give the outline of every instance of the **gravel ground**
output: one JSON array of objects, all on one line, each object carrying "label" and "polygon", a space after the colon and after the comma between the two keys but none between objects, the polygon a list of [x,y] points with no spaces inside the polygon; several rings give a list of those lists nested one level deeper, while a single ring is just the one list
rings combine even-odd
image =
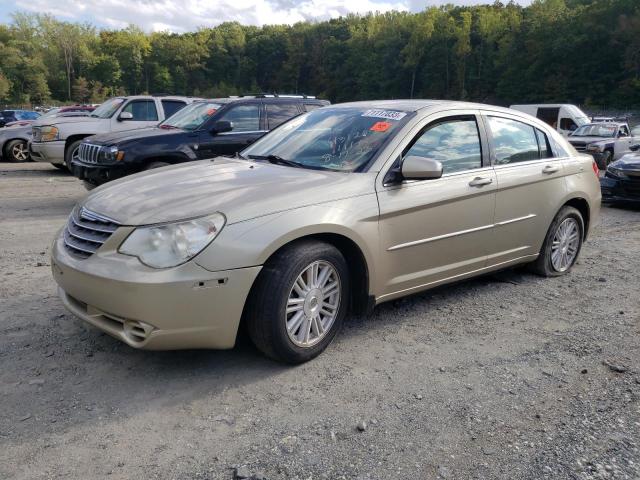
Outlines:
[{"label": "gravel ground", "polygon": [[640,278],[640,209],[603,208],[600,224],[586,245],[571,275],[546,280],[517,269],[438,289],[378,307],[370,318],[350,318],[335,342],[317,360],[294,368],[264,360],[244,338],[232,351],[145,352],[135,350],[81,323],[63,310],[50,274],[49,245],[76,201],[85,193],[78,181],[46,164],[0,165],[0,479],[91,478],[231,479],[248,477],[274,479],[542,479],[640,478]]}]

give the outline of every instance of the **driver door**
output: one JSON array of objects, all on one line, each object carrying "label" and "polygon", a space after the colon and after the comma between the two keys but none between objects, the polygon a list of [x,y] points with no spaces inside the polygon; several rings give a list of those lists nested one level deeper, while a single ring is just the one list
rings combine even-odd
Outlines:
[{"label": "driver door", "polygon": [[[112,117],[112,131],[121,131],[151,127],[156,125],[159,121],[157,105],[154,99],[138,99],[129,101],[117,114]],[[133,118],[127,119],[122,119],[121,114],[125,112],[131,114]]]},{"label": "driver door", "polygon": [[614,155],[613,160],[616,160],[622,156],[630,152],[630,148],[632,144],[632,138],[628,129],[626,125],[621,125],[618,129],[616,143],[616,148],[614,148]]},{"label": "driver door", "polygon": [[464,111],[455,116],[430,117],[428,122],[416,127],[400,151],[401,158],[414,155],[440,160],[443,166],[442,178],[387,184],[383,181],[378,190],[380,213],[380,233],[382,269],[382,284],[376,287],[380,297],[388,299],[422,289],[435,284],[460,277],[485,267],[492,237],[496,190],[495,172],[491,166],[482,123],[475,111]]}]

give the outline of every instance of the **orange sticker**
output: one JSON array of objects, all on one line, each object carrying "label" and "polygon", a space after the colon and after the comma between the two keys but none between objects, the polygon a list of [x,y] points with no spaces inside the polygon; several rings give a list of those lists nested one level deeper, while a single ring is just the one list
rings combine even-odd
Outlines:
[{"label": "orange sticker", "polygon": [[211,108],[207,110],[206,114],[209,116],[213,115],[217,110],[218,109]]},{"label": "orange sticker", "polygon": [[383,121],[379,121],[374,124],[374,125],[370,127],[370,131],[384,132],[390,128],[392,124],[388,122]]}]

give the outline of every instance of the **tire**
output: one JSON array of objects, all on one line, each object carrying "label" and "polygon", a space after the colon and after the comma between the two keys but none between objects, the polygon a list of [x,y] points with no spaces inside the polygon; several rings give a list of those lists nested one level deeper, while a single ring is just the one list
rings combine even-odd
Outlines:
[{"label": "tire", "polygon": [[606,170],[607,167],[612,160],[612,152],[608,150],[606,150],[603,154],[596,162],[600,170]]},{"label": "tire", "polygon": [[[325,350],[340,329],[348,309],[350,296],[350,279],[347,264],[341,252],[330,244],[313,240],[303,240],[286,247],[274,255],[264,266],[251,291],[245,311],[245,320],[248,333],[254,345],[268,357],[285,363],[298,364],[311,360]],[[311,288],[302,295],[299,281],[301,277],[310,287],[309,269],[314,265],[318,267],[315,275],[320,285],[325,275],[324,291],[329,295],[325,296],[322,288]],[[287,312],[287,306],[294,308],[296,312]],[[327,311],[334,312],[331,316],[325,315]]]},{"label": "tire", "polygon": [[18,139],[8,142],[5,148],[5,157],[9,162],[20,163],[30,161],[30,156],[27,145],[26,141]]},{"label": "tire", "polygon": [[[564,206],[558,213],[552,222],[549,228],[542,247],[538,257],[531,265],[531,270],[537,274],[546,277],[553,277],[563,275],[569,272],[575,263],[580,253],[584,237],[584,221],[582,215],[576,208],[568,206]],[[574,230],[567,231],[567,238],[574,239],[566,242],[561,241],[559,246],[554,245],[554,239],[558,240],[556,234],[562,239],[562,233],[560,230],[563,225],[566,226],[570,225],[575,227],[576,238],[573,234]],[[567,253],[570,258],[567,258],[567,264],[563,266],[558,264],[564,263],[563,251]],[[566,245],[566,250],[563,250]]]},{"label": "tire", "polygon": [[159,168],[171,165],[170,163],[166,162],[158,161],[154,161],[147,165],[144,169],[145,171],[157,168]]},{"label": "tire", "polygon": [[67,166],[64,164],[57,164],[51,163],[52,166],[56,167],[56,168],[64,171],[68,171]]},{"label": "tire", "polygon": [[83,139],[80,139],[70,144],[68,148],[65,151],[65,165],[68,170],[73,174],[73,167],[71,161],[75,154],[76,154],[80,144],[82,143]]}]

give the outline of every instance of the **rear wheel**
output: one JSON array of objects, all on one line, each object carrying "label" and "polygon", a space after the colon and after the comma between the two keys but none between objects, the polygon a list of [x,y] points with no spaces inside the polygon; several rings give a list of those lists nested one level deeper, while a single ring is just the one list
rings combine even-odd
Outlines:
[{"label": "rear wheel", "polygon": [[25,162],[30,160],[30,155],[28,149],[27,142],[23,140],[17,139],[9,142],[5,148],[5,156],[9,162]]},{"label": "rear wheel", "polygon": [[538,274],[547,277],[564,275],[570,271],[577,259],[581,249],[584,236],[584,221],[580,212],[573,207],[565,206],[557,214],[550,226],[538,258],[531,266],[533,271]]},{"label": "rear wheel", "polygon": [[332,245],[316,241],[300,241],[280,251],[264,266],[248,299],[245,319],[249,335],[256,347],[273,359],[293,364],[305,362],[320,354],[331,342],[339,330],[348,308],[350,287],[349,271],[343,255]]}]

